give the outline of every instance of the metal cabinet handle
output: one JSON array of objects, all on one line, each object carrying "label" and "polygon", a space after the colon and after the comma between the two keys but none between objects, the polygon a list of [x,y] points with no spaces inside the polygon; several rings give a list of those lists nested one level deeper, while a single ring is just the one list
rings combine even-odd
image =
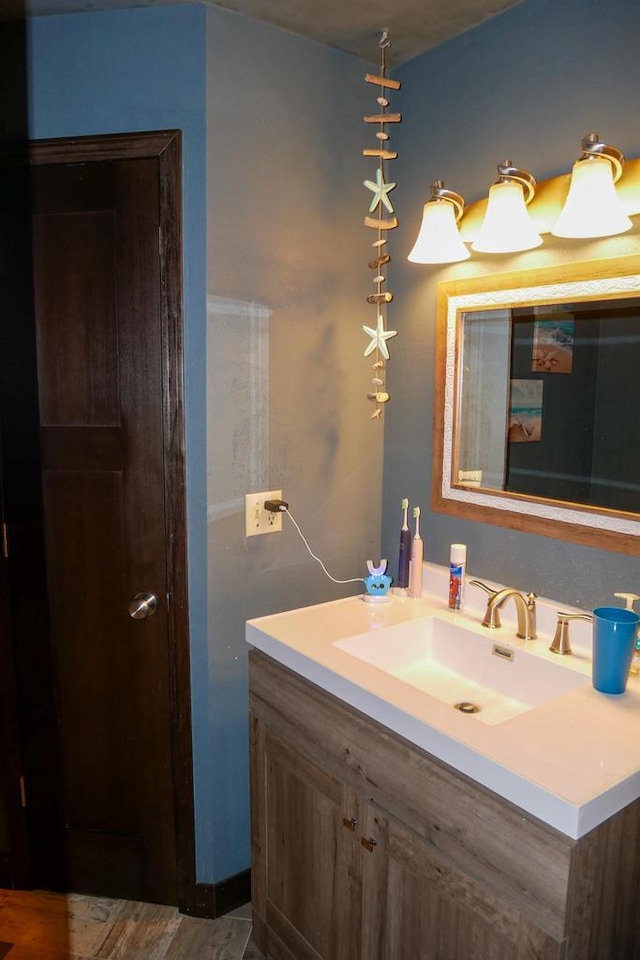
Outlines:
[{"label": "metal cabinet handle", "polygon": [[358,818],[351,816],[353,817],[347,818],[343,818],[343,826],[351,831],[355,831],[355,829],[358,823]]},{"label": "metal cabinet handle", "polygon": [[133,597],[128,606],[128,612],[130,617],[135,620],[140,620],[145,619],[151,616],[156,612],[157,606],[157,598],[154,594],[147,592],[140,592]]}]

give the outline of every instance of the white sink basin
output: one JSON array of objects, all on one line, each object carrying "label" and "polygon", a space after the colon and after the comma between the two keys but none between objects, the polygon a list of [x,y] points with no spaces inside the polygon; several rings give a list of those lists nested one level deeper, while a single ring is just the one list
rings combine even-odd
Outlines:
[{"label": "white sink basin", "polygon": [[334,646],[363,661],[453,707],[457,704],[469,704],[478,708],[478,712],[469,712],[469,717],[490,725],[499,723],[588,684],[589,677],[563,666],[558,660],[549,661],[520,649],[513,648],[487,631],[485,635],[436,616],[385,628],[378,631],[334,642]]}]

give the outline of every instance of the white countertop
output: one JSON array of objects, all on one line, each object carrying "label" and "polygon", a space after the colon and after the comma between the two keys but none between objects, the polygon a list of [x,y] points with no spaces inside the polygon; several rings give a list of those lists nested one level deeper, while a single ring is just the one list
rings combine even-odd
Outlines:
[{"label": "white countertop", "polygon": [[[433,564],[424,564],[424,596],[420,599],[393,597],[388,603],[368,604],[357,596],[247,621],[246,642],[393,731],[568,836],[577,839],[640,796],[640,677],[631,677],[625,694],[614,698],[595,691],[590,683],[493,726],[479,721],[477,717],[461,714],[450,706],[336,647],[334,642],[442,613],[483,634],[489,633],[479,625],[487,596],[478,589],[468,587],[464,613],[451,613],[447,606],[448,571]],[[538,599],[538,640],[526,642],[527,651],[590,678],[590,625],[582,620],[571,623],[573,656],[561,660],[547,651],[555,628],[555,611],[573,609],[559,602]],[[491,632],[491,639],[517,649],[526,643],[515,638],[515,604],[509,601],[501,611],[503,627]]]}]

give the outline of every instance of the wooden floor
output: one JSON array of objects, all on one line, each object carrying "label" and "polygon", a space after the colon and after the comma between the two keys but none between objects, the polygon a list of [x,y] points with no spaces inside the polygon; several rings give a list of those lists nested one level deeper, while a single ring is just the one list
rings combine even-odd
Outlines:
[{"label": "wooden floor", "polygon": [[0,890],[0,960],[80,960],[208,960],[262,960],[262,955],[251,942],[250,909],[243,908],[216,920],[205,920],[183,916],[173,907],[79,895]]}]

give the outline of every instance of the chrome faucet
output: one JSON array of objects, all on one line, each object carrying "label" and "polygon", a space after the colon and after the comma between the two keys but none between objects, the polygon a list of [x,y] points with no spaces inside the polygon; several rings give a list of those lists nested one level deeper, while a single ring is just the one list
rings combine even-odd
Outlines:
[{"label": "chrome faucet", "polygon": [[468,584],[479,587],[489,594],[487,605],[482,625],[490,629],[500,628],[501,624],[499,610],[511,596],[516,604],[517,616],[517,629],[516,636],[521,639],[532,640],[536,638],[536,608],[535,604],[536,594],[530,592],[526,596],[514,588],[506,588],[496,591],[481,581],[470,578]]}]

